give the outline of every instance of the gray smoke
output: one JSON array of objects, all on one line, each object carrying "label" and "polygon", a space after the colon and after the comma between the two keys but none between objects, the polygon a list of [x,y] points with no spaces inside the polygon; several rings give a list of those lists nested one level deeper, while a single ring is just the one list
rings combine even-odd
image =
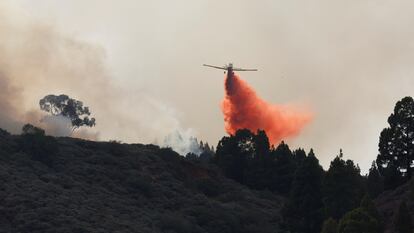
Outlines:
[{"label": "gray smoke", "polygon": [[[267,1],[228,0],[224,1],[167,1],[159,0],[147,1],[125,0],[121,1],[75,0],[67,1],[45,0],[40,1],[8,0],[8,2],[25,2],[25,9],[39,18],[56,21],[71,33],[75,33],[85,38],[103,43],[108,50],[112,71],[121,76],[125,85],[134,86],[145,96],[157,96],[161,102],[171,101],[167,104],[186,113],[185,117],[176,114],[185,127],[194,126],[203,138],[214,144],[225,134],[219,103],[223,96],[222,73],[200,67],[204,63],[222,64],[233,61],[236,66],[258,68],[260,72],[240,74],[264,100],[273,103],[304,103],[310,106],[315,114],[314,120],[297,139],[288,141],[291,147],[314,148],[317,156],[326,169],[341,147],[346,157],[352,159],[360,165],[363,171],[367,171],[378,152],[378,137],[396,101],[407,95],[413,95],[414,77],[414,52],[413,1],[366,0],[354,1],[323,0]],[[115,122],[105,123],[105,130],[99,130],[104,138],[120,134],[124,138],[138,138],[134,141],[164,140],[140,123],[158,119],[156,104],[152,111],[134,110],[134,118],[144,118],[134,127],[120,127],[119,131],[110,125],[129,125],[128,117],[109,118]],[[93,45],[88,54],[97,53],[102,59],[93,58],[96,64],[84,63],[93,68],[101,61],[106,61],[105,51]],[[120,108],[122,115],[128,115],[132,104],[142,106],[139,101],[130,100]],[[0,43],[18,38],[16,29],[11,29],[12,37],[2,35]],[[88,103],[93,101],[89,95],[76,96],[65,92]],[[162,125],[170,126],[174,124],[163,121]],[[68,59],[68,63],[76,63],[76,59]],[[4,25],[5,18],[1,17],[0,24]],[[82,63],[87,59],[77,56]],[[14,18],[20,18],[22,14],[15,14]],[[27,61],[26,65],[30,65],[36,61]],[[160,128],[155,124],[150,126],[155,129]],[[164,136],[174,131],[166,130]],[[146,138],[136,136],[148,134]],[[43,50],[52,49],[45,45]],[[93,91],[89,84],[85,86]],[[138,95],[135,91],[132,96]],[[103,126],[100,120],[99,127]]]},{"label": "gray smoke", "polygon": [[[25,16],[6,4],[0,4],[0,118],[0,127],[18,134],[23,124],[28,123],[44,128],[48,134],[58,136],[71,136],[97,140],[107,140],[114,139],[129,142],[140,142],[163,141],[166,135],[177,132],[184,136],[179,140],[171,140],[164,144],[181,151],[186,151],[184,144],[190,144],[189,131],[179,127],[179,118],[175,110],[160,101],[153,98],[146,92],[123,88],[114,83],[106,64],[106,52],[100,46],[85,42],[64,34],[52,25],[44,24]],[[70,122],[64,117],[49,116],[39,110],[38,101],[46,95],[65,93],[85,103],[97,120],[97,127],[90,129],[79,129],[72,133]]]}]

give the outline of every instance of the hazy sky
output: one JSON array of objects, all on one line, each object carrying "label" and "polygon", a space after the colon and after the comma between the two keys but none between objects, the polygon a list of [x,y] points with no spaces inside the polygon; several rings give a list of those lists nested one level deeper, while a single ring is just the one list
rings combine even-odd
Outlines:
[{"label": "hazy sky", "polygon": [[[47,25],[65,36],[95,46],[104,54],[102,60],[108,77],[116,86],[125,90],[125,99],[137,98],[143,95],[173,112],[183,129],[193,129],[198,137],[215,145],[225,133],[220,104],[223,94],[223,72],[202,67],[202,63],[221,64],[232,62],[237,66],[258,68],[260,72],[240,74],[256,89],[259,96],[270,102],[279,103],[294,103],[307,105],[314,111],[315,119],[298,138],[287,140],[292,147],[313,147],[325,168],[342,147],[346,158],[354,159],[365,172],[377,155],[378,137],[396,101],[407,95],[414,95],[414,1],[369,0],[347,1],[321,0],[314,1],[302,0],[285,1],[267,0],[258,1],[178,0],[171,1],[109,0],[14,0],[9,2],[19,14],[39,24]],[[139,129],[140,125],[134,125],[138,134],[124,134],[111,127],[101,134],[105,138],[119,138],[126,141],[152,142],[155,137]],[[151,121],[154,111],[146,111],[144,106],[141,112],[133,111],[142,120]],[[92,101],[91,109],[103,108]]]}]

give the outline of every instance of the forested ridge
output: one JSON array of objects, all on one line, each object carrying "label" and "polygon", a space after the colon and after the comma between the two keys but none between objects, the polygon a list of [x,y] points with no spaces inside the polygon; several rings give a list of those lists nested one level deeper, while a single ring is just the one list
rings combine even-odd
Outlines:
[{"label": "forested ridge", "polygon": [[117,141],[103,142],[94,142],[71,138],[56,138],[45,135],[45,131],[32,125],[24,125],[21,135],[12,135],[4,130],[0,130],[0,232],[260,232],[327,233],[413,233],[412,217],[414,213],[414,183],[412,179],[414,155],[414,99],[406,97],[396,103],[394,110],[388,119],[389,127],[383,129],[379,137],[379,153],[367,175],[362,175],[356,161],[348,160],[340,148],[326,171],[322,168],[313,150],[293,149],[283,142],[278,145],[270,145],[266,132],[261,130],[254,132],[244,129],[239,130],[233,135],[223,137],[219,142],[215,151],[205,144],[200,143],[201,155],[189,154],[184,157],[169,149],[152,145],[126,144]]},{"label": "forested ridge", "polygon": [[42,131],[36,128],[26,127],[27,131],[22,135],[11,135],[4,131],[0,131],[0,232],[167,232],[274,232],[280,228],[283,197],[268,192],[252,190],[224,177],[215,166],[193,162],[169,149],[151,145],[131,144],[122,144],[118,142],[94,142],[70,138],[56,138],[43,135]]},{"label": "forested ridge", "polygon": [[[354,232],[368,233],[367,232],[377,233],[381,232],[412,233],[411,213],[414,208],[412,201],[414,197],[414,182],[411,181],[414,168],[414,101],[412,97],[405,97],[396,103],[394,110],[388,118],[389,127],[382,130],[379,139],[379,153],[367,175],[362,175],[359,167],[356,162],[345,158],[341,149],[326,171],[321,167],[313,150],[306,152],[302,149],[290,149],[288,145],[283,142],[276,146],[271,145],[264,131],[251,132],[247,130],[239,130],[233,135],[222,138],[217,147],[216,155],[211,160],[220,167],[226,176],[233,179],[242,184],[256,190],[269,190],[287,198],[282,211],[283,218],[282,229],[288,232],[306,233],[329,232],[349,233]],[[378,210],[377,206],[384,207]],[[390,200],[387,206],[386,200]]]}]

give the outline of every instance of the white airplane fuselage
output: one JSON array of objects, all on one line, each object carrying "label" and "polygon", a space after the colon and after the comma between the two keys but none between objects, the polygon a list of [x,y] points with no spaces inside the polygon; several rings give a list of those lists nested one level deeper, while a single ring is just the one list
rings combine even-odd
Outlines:
[{"label": "white airplane fuselage", "polygon": [[230,64],[220,67],[222,66],[218,66],[203,64],[203,66],[205,66],[217,69],[225,70],[224,73],[228,72],[227,73],[227,77],[230,78],[234,76],[234,71],[257,71],[257,69],[249,69],[237,68],[233,68],[233,64],[232,63],[228,63]]},{"label": "white airplane fuselage", "polygon": [[[230,62],[227,66],[227,77],[229,78],[233,77],[234,73],[233,68],[233,64],[231,63]],[[226,74],[226,71],[225,72]]]}]

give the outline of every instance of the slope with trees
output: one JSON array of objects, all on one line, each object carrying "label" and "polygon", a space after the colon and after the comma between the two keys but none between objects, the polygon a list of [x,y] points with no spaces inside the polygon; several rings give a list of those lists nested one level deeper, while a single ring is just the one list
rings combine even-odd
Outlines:
[{"label": "slope with trees", "polygon": [[[345,160],[342,151],[331,161],[329,169],[324,172],[312,148],[308,154],[302,148],[292,150],[283,140],[279,145],[271,145],[264,131],[252,132],[246,129],[240,129],[233,135],[222,137],[215,151],[206,143],[199,143],[204,155],[182,157],[170,149],[149,145],[128,145],[115,142],[91,142],[67,138],[55,138],[46,136],[44,130],[28,124],[24,126],[22,135],[16,137],[0,129],[0,176],[3,186],[0,190],[1,223],[5,232],[75,232],[137,232],[246,232],[335,233],[412,233],[412,217],[414,213],[414,179],[412,179],[414,134],[414,100],[410,97],[405,97],[395,105],[394,113],[388,119],[390,127],[384,129],[380,136],[379,155],[366,176],[362,176],[358,165],[351,160]],[[89,119],[89,110],[81,103],[64,96],[58,97],[50,96],[40,103],[44,110],[69,117],[75,113],[74,126],[93,125],[95,120]]]},{"label": "slope with trees", "polygon": [[225,233],[272,232],[280,232],[281,212],[283,198],[271,193],[251,190],[223,176],[214,165],[193,163],[170,149],[164,149],[157,146],[136,144],[131,145],[114,142],[93,142],[70,138],[57,138],[45,136],[43,131],[33,126],[27,125],[22,135],[16,136],[0,130],[0,178],[1,182],[0,193],[0,232],[31,232],[35,233],[60,232],[185,232],[192,233],[221,232]]}]

